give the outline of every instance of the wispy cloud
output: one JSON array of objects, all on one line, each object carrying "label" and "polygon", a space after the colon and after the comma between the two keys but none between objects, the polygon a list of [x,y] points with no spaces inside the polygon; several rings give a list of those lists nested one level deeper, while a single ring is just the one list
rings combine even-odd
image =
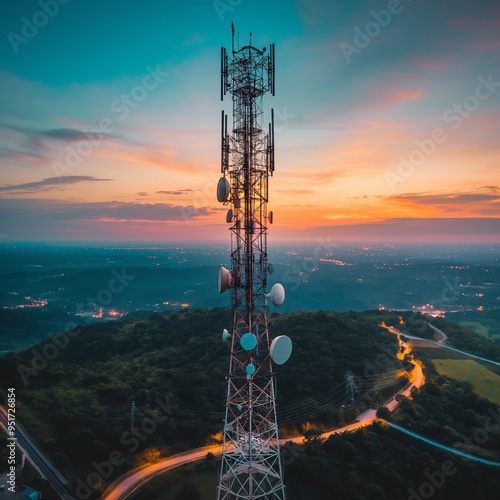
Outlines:
[{"label": "wispy cloud", "polygon": [[40,181],[11,185],[0,186],[0,192],[8,192],[18,194],[45,191],[61,188],[66,185],[75,184],[85,182],[96,182],[111,181],[114,179],[98,178],[91,176],[76,176],[64,176],[47,178]]},{"label": "wispy cloud", "polygon": [[182,195],[193,192],[195,190],[191,189],[182,189],[178,190],[164,190],[156,191],[156,194],[160,194],[175,195]]},{"label": "wispy cloud", "polygon": [[130,221],[154,222],[185,221],[201,217],[213,215],[214,210],[208,207],[195,207],[191,205],[177,205],[161,203],[145,203],[110,201],[102,202],[67,203],[54,200],[30,199],[19,199],[5,200],[0,205],[5,220],[12,216],[18,217],[23,215],[32,219],[60,221],[80,221],[84,220],[115,221],[125,222]]},{"label": "wispy cloud", "polygon": [[498,186],[485,186],[465,192],[456,191],[454,192],[430,192],[406,193],[390,196],[380,197],[383,202],[413,210],[416,215],[419,210],[424,210],[428,214],[430,210],[437,214],[445,214],[459,216],[474,216],[481,215],[500,216],[500,192]]},{"label": "wispy cloud", "polygon": [[94,132],[71,128],[36,129],[6,124],[0,124],[4,138],[0,143],[0,157],[8,163],[18,163],[24,166],[35,166],[44,165],[49,161],[56,158],[69,145],[84,142],[90,144],[92,149],[96,144],[101,145],[105,142],[114,141],[120,141],[124,138],[120,135],[101,132]]}]

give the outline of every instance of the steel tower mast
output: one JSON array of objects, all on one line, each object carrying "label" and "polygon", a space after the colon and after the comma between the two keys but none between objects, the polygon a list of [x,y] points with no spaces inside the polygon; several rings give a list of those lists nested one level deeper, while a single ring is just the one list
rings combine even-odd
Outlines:
[{"label": "steel tower mast", "polygon": [[277,306],[283,302],[285,294],[282,284],[275,284],[268,295],[266,291],[267,277],[274,271],[267,254],[267,225],[273,222],[273,213],[267,211],[268,193],[268,177],[274,173],[274,113],[271,109],[271,121],[266,131],[262,127],[263,112],[262,98],[265,93],[275,94],[275,44],[261,50],[251,45],[251,33],[249,45],[236,49],[234,45],[234,25],[232,25],[232,48],[229,57],[225,48],[221,48],[221,101],[227,92],[231,93],[233,106],[231,135],[228,131],[228,116],[222,111],[221,177],[217,187],[217,201],[229,206],[226,218],[231,230],[231,270],[221,267],[218,277],[219,294],[230,288],[233,314],[232,332],[223,331],[223,341],[231,345],[221,467],[217,495],[217,500],[255,499],[286,500],[280,454],[275,399],[275,375],[272,364],[282,364],[289,358],[292,348],[291,339],[282,335],[270,342],[266,312],[268,298]]}]

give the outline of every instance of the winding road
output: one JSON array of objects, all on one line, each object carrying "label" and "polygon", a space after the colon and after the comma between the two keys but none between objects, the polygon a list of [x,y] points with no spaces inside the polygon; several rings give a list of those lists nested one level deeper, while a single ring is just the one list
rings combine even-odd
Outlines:
[{"label": "winding road", "polygon": [[[101,497],[102,500],[124,500],[139,489],[146,483],[158,475],[186,464],[204,459],[209,452],[215,456],[223,454],[221,445],[213,445],[192,450],[166,458],[156,463],[132,470],[119,478],[110,485]],[[61,498],[66,499],[75,499],[69,484],[32,442],[18,423],[17,428],[18,446],[41,475],[48,480]],[[392,412],[398,405],[398,396],[410,396],[412,389],[421,387],[425,382],[425,377],[422,363],[415,359],[411,361],[414,365],[413,376],[413,381],[401,389],[384,404]],[[333,434],[355,431],[360,428],[369,425],[377,419],[375,409],[369,409],[357,417],[357,421],[352,424],[323,433],[320,437],[327,438]],[[394,424],[386,422],[391,426],[416,438],[438,447],[470,459],[479,461],[488,465],[500,466],[499,463],[476,457],[442,445]],[[500,363],[473,355],[448,346],[442,343],[446,339],[446,335],[436,328],[435,330],[443,335],[442,340],[437,342],[404,334],[406,338],[426,341],[464,354],[485,361],[499,365]],[[284,438],[279,441],[280,447],[290,442],[299,444],[303,444],[303,435],[292,438]],[[0,425],[6,429],[6,410],[0,406]],[[385,327],[392,333],[400,335],[400,331],[393,327]]]},{"label": "winding road", "polygon": [[440,330],[428,323],[428,325],[438,333],[444,336],[441,340],[437,341],[432,340],[424,338],[414,336],[403,333],[396,328],[391,326],[381,326],[385,328],[390,332],[398,335],[402,335],[408,339],[417,340],[430,343],[460,353],[469,357],[473,358],[489,363],[500,366],[500,362],[495,361],[490,359],[478,356],[458,349],[450,346],[444,343],[447,338],[446,334]]},{"label": "winding road", "polygon": [[[121,477],[111,484],[102,496],[102,500],[124,500],[146,483],[157,475],[185,464],[203,459],[209,451],[215,455],[221,455],[221,445],[213,446],[195,449],[182,454],[169,457],[155,464],[139,469],[133,470]],[[409,396],[414,387],[420,387],[425,381],[422,364],[417,359],[413,363],[415,368],[414,378],[413,382],[406,385],[387,401],[385,405],[392,411],[398,406],[397,395]],[[357,417],[357,421],[352,424],[323,433],[320,437],[327,438],[333,434],[338,434],[346,432],[352,432],[362,427],[369,425],[377,418],[375,409],[369,409]],[[304,436],[299,436],[292,438],[284,438],[279,441],[279,446],[283,446],[290,441],[297,444],[302,444],[304,440]]]}]

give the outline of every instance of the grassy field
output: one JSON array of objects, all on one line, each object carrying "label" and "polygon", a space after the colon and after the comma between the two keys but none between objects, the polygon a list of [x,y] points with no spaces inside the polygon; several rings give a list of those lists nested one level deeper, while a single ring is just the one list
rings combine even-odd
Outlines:
[{"label": "grassy field", "polygon": [[495,403],[500,404],[500,376],[494,373],[475,361],[471,360],[445,359],[434,359],[433,362],[437,371],[441,374],[454,378],[460,381],[466,381],[471,383],[474,388],[474,392],[480,396],[484,397]]},{"label": "grassy field", "polygon": [[489,330],[486,325],[483,324],[478,322],[466,321],[468,322],[464,322],[458,323],[466,327],[472,331],[475,332],[484,337],[489,338],[495,339],[496,336],[491,334]]}]

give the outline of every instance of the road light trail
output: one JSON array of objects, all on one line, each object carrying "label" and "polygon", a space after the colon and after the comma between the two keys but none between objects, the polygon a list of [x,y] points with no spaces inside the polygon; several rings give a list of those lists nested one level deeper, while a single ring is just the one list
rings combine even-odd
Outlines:
[{"label": "road light trail", "polygon": [[490,466],[500,467],[500,462],[498,462],[471,455],[456,449],[439,443],[416,433],[398,425],[385,420],[384,421],[387,425],[420,440],[439,448],[458,455],[470,460],[476,461]]}]

